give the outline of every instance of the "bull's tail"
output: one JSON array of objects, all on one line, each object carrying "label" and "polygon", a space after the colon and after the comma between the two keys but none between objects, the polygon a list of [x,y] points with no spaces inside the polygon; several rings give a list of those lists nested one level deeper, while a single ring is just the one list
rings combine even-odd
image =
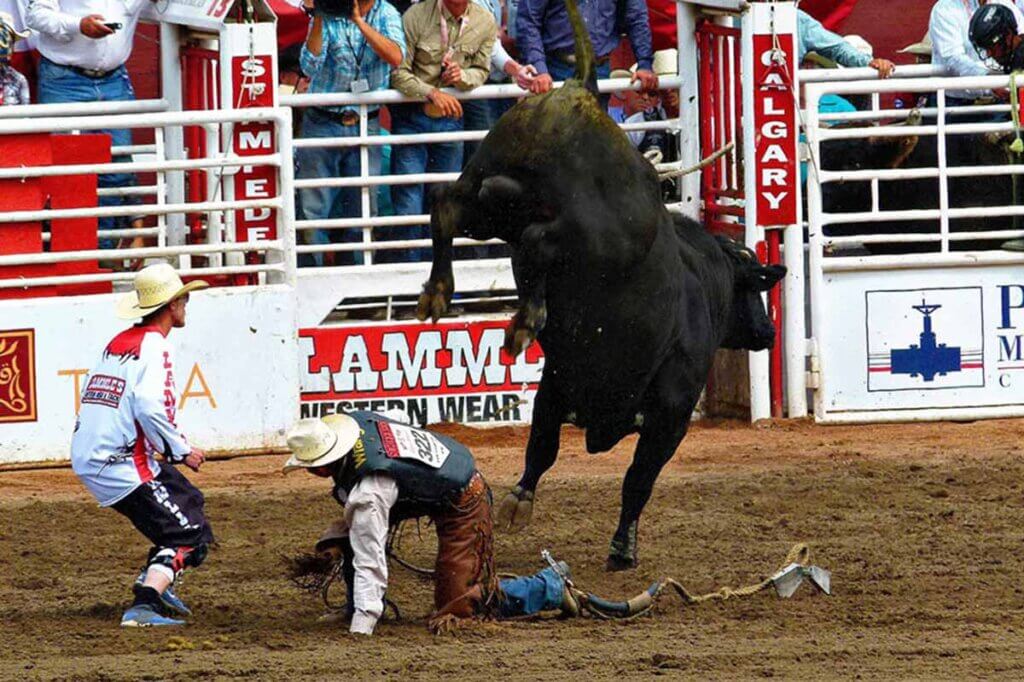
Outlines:
[{"label": "bull's tail", "polygon": [[576,0],[564,0],[572,29],[574,38],[575,70],[574,78],[582,82],[587,89],[597,96],[598,92],[593,45],[590,39],[589,34],[580,14]]}]

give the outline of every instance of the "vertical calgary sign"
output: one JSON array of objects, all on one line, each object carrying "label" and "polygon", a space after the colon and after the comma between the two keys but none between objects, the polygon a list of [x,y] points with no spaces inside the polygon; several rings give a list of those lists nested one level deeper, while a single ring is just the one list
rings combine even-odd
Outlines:
[{"label": "vertical calgary sign", "polygon": [[798,135],[795,102],[795,75],[797,70],[795,42],[796,16],[792,3],[755,3],[750,8],[754,12],[753,61],[754,94],[753,99],[753,118],[755,134],[755,180],[757,225],[762,226],[782,226],[797,223],[797,149]]},{"label": "vertical calgary sign", "polygon": [[419,323],[396,323],[299,329],[301,397],[301,417],[319,417],[351,410],[404,411],[414,425],[447,421],[462,423],[521,423],[530,421],[533,400],[542,371],[543,357],[539,344],[533,344],[514,359],[502,349],[507,321],[490,319],[431,325]]}]

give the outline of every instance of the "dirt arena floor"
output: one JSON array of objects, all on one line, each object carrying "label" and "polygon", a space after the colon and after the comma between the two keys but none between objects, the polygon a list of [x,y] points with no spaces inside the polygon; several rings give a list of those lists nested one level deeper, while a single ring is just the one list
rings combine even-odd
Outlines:
[{"label": "dirt arena floor", "polygon": [[[431,608],[430,586],[404,569],[393,568],[390,596],[402,607],[403,622],[383,622],[373,640],[355,639],[342,628],[315,622],[322,609],[317,599],[298,592],[282,577],[281,556],[307,547],[337,510],[322,479],[278,474],[282,457],[251,457],[210,463],[197,476],[221,545],[202,568],[189,574],[180,591],[196,612],[193,625],[180,630],[121,630],[116,624],[147,546],[117,513],[96,508],[67,469],[0,473],[0,679],[147,679],[628,679],[664,676],[672,678],[933,679],[1024,678],[1024,496],[1024,420],[973,423],[823,428],[809,423],[707,424],[696,426],[664,473],[641,524],[641,566],[631,573],[604,573],[605,551],[617,517],[620,479],[632,453],[632,441],[603,456],[586,455],[578,432],[567,430],[560,461],[541,485],[532,526],[520,534],[500,533],[496,544],[499,570],[522,573],[538,570],[544,547],[570,562],[580,585],[606,596],[634,595],[659,576],[673,575],[695,592],[752,582],[775,571],[794,542],[812,543],[815,562],[833,571],[834,596],[825,598],[806,584],[788,601],[769,594],[685,608],[670,595],[652,616],[628,623],[581,620],[477,625],[445,638],[428,635],[422,618]],[[526,429],[451,430],[471,447],[499,495],[516,480]],[[422,538],[407,537],[407,558],[429,565],[433,548],[433,529],[424,528]]]}]

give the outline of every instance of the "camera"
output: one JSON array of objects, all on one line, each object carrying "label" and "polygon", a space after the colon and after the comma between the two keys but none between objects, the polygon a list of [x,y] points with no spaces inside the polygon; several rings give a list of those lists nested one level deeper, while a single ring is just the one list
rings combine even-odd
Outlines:
[{"label": "camera", "polygon": [[314,0],[314,7],[316,11],[326,16],[346,18],[350,18],[353,13],[355,0]]}]

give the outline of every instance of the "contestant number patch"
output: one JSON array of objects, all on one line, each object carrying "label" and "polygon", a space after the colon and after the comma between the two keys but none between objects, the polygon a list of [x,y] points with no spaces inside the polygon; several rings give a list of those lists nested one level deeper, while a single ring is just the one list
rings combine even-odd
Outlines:
[{"label": "contestant number patch", "polygon": [[389,458],[398,458],[415,460],[434,468],[440,468],[444,463],[450,454],[450,449],[430,433],[399,424],[381,422],[378,426],[384,451]]},{"label": "contestant number patch", "polygon": [[123,379],[104,375],[95,375],[90,378],[80,402],[90,404],[97,404],[113,408],[117,408],[123,395],[126,383]]}]

